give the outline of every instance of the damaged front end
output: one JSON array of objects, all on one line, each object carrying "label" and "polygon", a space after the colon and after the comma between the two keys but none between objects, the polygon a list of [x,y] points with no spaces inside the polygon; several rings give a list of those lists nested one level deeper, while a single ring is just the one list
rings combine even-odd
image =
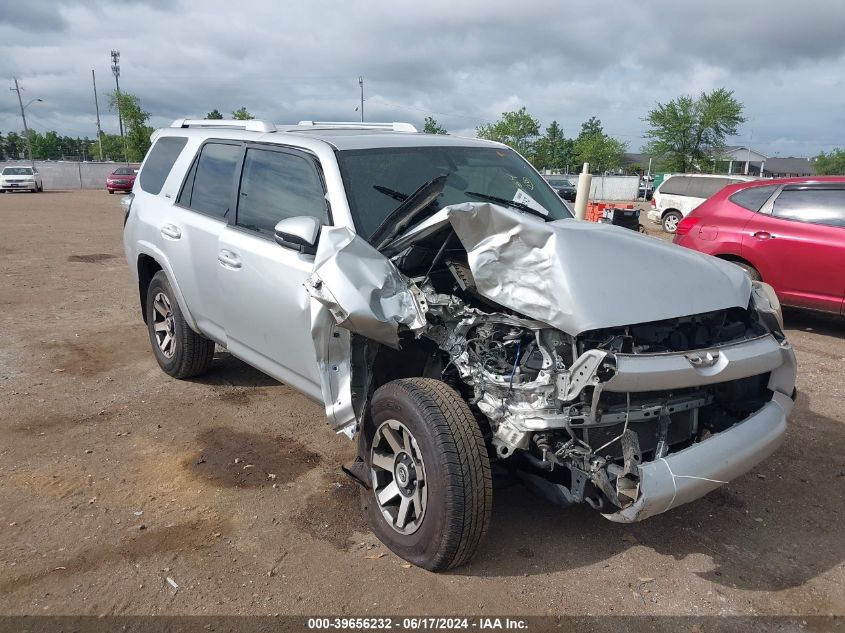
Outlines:
[{"label": "damaged front end", "polygon": [[[740,270],[661,243],[647,243],[623,230],[568,221],[549,223],[490,204],[467,204],[445,209],[380,251],[343,229],[332,229],[321,238],[314,274],[306,285],[312,298],[312,322],[329,418],[335,428],[353,435],[374,387],[391,378],[418,374],[442,379],[463,395],[485,430],[493,453],[550,498],[566,503],[588,503],[613,521],[636,521],[685,503],[747,471],[775,450],[783,438],[795,380],[795,356],[780,327],[776,297],[762,284],[751,285]],[[638,287],[619,275],[630,264],[666,268],[667,249],[679,269],[669,273],[696,285],[667,294],[660,275],[650,277]]]}]

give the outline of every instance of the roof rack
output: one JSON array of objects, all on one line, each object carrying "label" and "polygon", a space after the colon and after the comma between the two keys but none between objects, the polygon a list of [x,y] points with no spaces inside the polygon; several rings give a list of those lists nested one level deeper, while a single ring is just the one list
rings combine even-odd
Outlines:
[{"label": "roof rack", "polygon": [[263,132],[277,132],[276,125],[265,121],[252,119],[248,120],[220,119],[177,119],[169,126],[173,128],[191,128],[195,127],[206,128],[227,128],[242,129],[246,131]]},{"label": "roof rack", "polygon": [[327,129],[373,129],[388,130],[397,132],[418,133],[417,129],[413,124],[402,122],[383,123],[367,122],[342,122],[320,121],[300,121],[297,126],[304,127],[311,127]]}]

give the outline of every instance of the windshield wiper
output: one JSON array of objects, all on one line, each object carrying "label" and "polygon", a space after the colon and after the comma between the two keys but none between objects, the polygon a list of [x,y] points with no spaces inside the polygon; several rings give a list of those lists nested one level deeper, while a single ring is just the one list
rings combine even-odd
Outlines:
[{"label": "windshield wiper", "polygon": [[499,197],[477,192],[465,191],[463,194],[476,197],[505,206],[511,207],[547,220],[550,219],[550,216],[526,204],[519,202]]},{"label": "windshield wiper", "polygon": [[381,185],[376,184],[372,187],[381,193],[386,195],[394,199],[399,201],[403,201],[407,199],[408,195],[404,193],[397,191]]},{"label": "windshield wiper", "polygon": [[381,223],[368,240],[378,251],[385,247],[424,211],[430,208],[443,191],[448,175],[440,175],[423,184],[398,205]]}]

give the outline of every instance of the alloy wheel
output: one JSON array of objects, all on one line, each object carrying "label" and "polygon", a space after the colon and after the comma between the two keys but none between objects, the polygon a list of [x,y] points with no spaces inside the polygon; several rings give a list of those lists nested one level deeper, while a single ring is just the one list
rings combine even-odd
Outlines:
[{"label": "alloy wheel", "polygon": [[172,358],[175,351],[176,340],[174,316],[169,298],[162,291],[156,294],[153,303],[153,325],[156,341],[162,354],[167,358]]},{"label": "alloy wheel", "polygon": [[376,431],[373,438],[370,455],[372,488],[378,505],[387,523],[396,531],[402,534],[412,534],[419,528],[425,515],[427,500],[427,494],[424,465],[417,441],[407,427],[397,420],[390,419],[382,423]]}]

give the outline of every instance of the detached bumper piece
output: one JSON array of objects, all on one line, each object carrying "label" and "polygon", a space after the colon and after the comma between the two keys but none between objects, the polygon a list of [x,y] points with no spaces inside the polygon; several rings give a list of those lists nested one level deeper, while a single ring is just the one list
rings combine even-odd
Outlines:
[{"label": "detached bumper piece", "polygon": [[636,522],[699,498],[716,488],[749,471],[752,467],[768,457],[781,445],[786,432],[786,419],[792,409],[793,401],[786,395],[775,391],[772,399],[758,411],[733,427],[679,452],[639,466],[640,491],[637,501],[622,510],[604,516],[613,521],[623,523]]}]

